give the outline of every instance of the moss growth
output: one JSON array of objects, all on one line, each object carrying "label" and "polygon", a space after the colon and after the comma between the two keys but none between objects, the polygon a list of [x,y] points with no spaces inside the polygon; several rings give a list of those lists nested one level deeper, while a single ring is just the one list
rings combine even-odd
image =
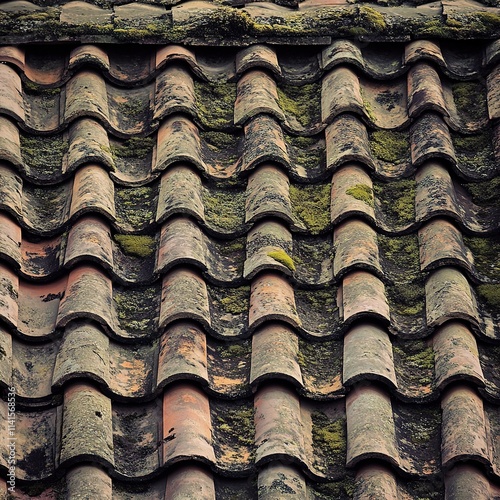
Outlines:
[{"label": "moss growth", "polygon": [[452,138],[458,165],[465,167],[476,175],[483,173],[487,176],[490,172],[494,172],[496,168],[496,162],[491,133],[489,131],[478,135],[468,136],[452,133]]},{"label": "moss growth", "polygon": [[217,152],[226,149],[230,149],[235,147],[237,142],[237,138],[235,135],[222,132],[218,131],[204,131],[200,133],[200,134],[207,144],[210,149]]},{"label": "moss growth", "polygon": [[312,137],[294,136],[285,135],[285,141],[291,148],[293,155],[293,163],[305,169],[308,173],[318,171],[325,165],[325,149],[323,141]]},{"label": "moss growth", "polygon": [[212,189],[210,190],[204,190],[202,195],[205,212],[208,221],[217,227],[226,231],[233,231],[243,224],[245,215],[244,196],[243,192],[231,190]]},{"label": "moss growth", "polygon": [[371,148],[374,155],[381,160],[396,164],[406,162],[409,160],[410,146],[408,134],[395,131],[382,130],[372,131],[371,138]]},{"label": "moss growth", "polygon": [[277,251],[272,251],[267,254],[267,255],[283,265],[293,272],[296,268],[294,263],[291,257],[283,250],[275,250]]},{"label": "moss growth", "polygon": [[464,237],[464,242],[473,253],[475,267],[480,273],[497,280],[500,272],[500,237],[495,237],[486,238],[470,237]]},{"label": "moss growth", "polygon": [[227,436],[227,441],[235,440],[240,445],[247,447],[253,448],[254,444],[255,429],[254,420],[255,411],[252,403],[245,403],[240,405],[226,406],[223,411],[219,411],[216,416],[217,428]]},{"label": "moss growth", "polygon": [[491,307],[495,313],[500,313],[500,284],[484,284],[477,286],[476,290],[482,300],[486,301],[489,307]]},{"label": "moss growth", "polygon": [[318,234],[326,228],[330,222],[330,200],[331,184],[323,185],[310,185],[306,186],[296,185],[290,185],[289,193],[293,212],[306,226],[312,234]]},{"label": "moss growth", "polygon": [[150,236],[140,235],[134,235],[116,234],[114,238],[124,252],[129,255],[140,257],[147,257],[151,255],[155,252],[156,243],[154,238]]},{"label": "moss growth", "polygon": [[482,182],[464,184],[464,187],[468,190],[472,197],[473,202],[481,207],[500,207],[500,198],[498,194],[500,193],[500,176],[491,180]]},{"label": "moss growth", "polygon": [[419,340],[412,340],[412,341],[393,343],[393,349],[396,360],[395,366],[397,375],[412,385],[425,386],[431,385],[434,380],[434,374],[435,362],[434,351],[432,347],[427,345],[425,341]]},{"label": "moss growth", "polygon": [[155,331],[157,319],[157,301],[158,291],[156,287],[142,287],[137,289],[115,290],[113,297],[116,307],[117,314],[120,325],[123,329],[130,333],[137,334],[148,334],[153,331]]},{"label": "moss growth", "polygon": [[61,171],[62,164],[64,157],[67,153],[69,148],[69,142],[59,137],[34,137],[20,136],[21,148],[21,153],[24,161],[39,174],[46,175],[50,175]]},{"label": "moss growth", "polygon": [[371,187],[365,184],[356,184],[356,185],[346,190],[346,194],[353,197],[358,200],[362,201],[371,207],[375,206],[374,205],[373,191]]},{"label": "moss growth", "polygon": [[23,82],[23,88],[26,93],[35,95],[48,96],[53,96],[58,95],[62,92],[60,88],[46,88],[42,87],[35,83],[28,80]]},{"label": "moss growth", "polygon": [[396,282],[387,286],[387,292],[392,311],[404,316],[410,316],[422,313],[425,306],[425,291],[423,283],[419,280],[415,282]]},{"label": "moss growth", "polygon": [[377,198],[380,202],[385,214],[398,224],[407,224],[415,221],[415,200],[416,184],[414,180],[401,180],[382,185],[376,183],[373,188]]},{"label": "moss growth", "polygon": [[218,297],[218,302],[226,312],[234,315],[243,313],[248,311],[249,306],[250,286],[244,286],[237,288],[228,288],[224,289],[224,296]]},{"label": "moss growth", "polygon": [[251,352],[251,340],[246,340],[238,343],[220,345],[217,350],[221,358],[226,360],[240,358],[248,357]]},{"label": "moss growth", "polygon": [[321,86],[317,83],[312,83],[301,86],[283,85],[278,88],[278,103],[282,110],[289,114],[293,115],[299,122],[304,127],[312,124],[319,119],[320,113],[320,106]]},{"label": "moss growth", "polygon": [[414,235],[408,235],[396,237],[391,237],[383,235],[378,235],[378,241],[379,247],[382,251],[384,256],[394,265],[396,269],[401,271],[407,276],[414,277],[419,274],[420,267],[418,238]]},{"label": "moss growth", "polygon": [[145,106],[141,100],[136,98],[130,98],[125,101],[116,103],[117,108],[120,114],[130,118],[135,118],[145,110]]},{"label": "moss growth", "polygon": [[133,137],[120,144],[113,145],[110,150],[115,157],[124,158],[135,158],[144,159],[151,153],[156,141],[150,137],[145,138],[137,137]]},{"label": "moss growth", "polygon": [[328,468],[342,465],[345,459],[346,445],[346,425],[345,418],[339,418],[334,420],[330,418],[323,412],[316,411],[311,414],[312,426],[312,434],[313,444],[315,451],[315,459],[319,454],[321,459],[325,462]]},{"label": "moss growth", "polygon": [[350,473],[344,476],[343,480],[334,482],[324,483],[315,483],[313,486],[315,500],[330,500],[334,499],[339,500],[347,500],[353,498],[355,490],[355,479]]},{"label": "moss growth", "polygon": [[485,86],[478,82],[457,82],[452,85],[452,91],[457,110],[460,116],[464,116],[471,119],[476,120],[486,119],[488,116],[486,93]]},{"label": "moss growth", "polygon": [[241,253],[245,250],[246,238],[240,238],[233,240],[229,243],[230,242],[225,242],[219,246],[219,253],[225,256],[231,256]]},{"label": "moss growth", "polygon": [[383,15],[371,7],[363,5],[359,7],[359,14],[360,21],[365,27],[371,31],[380,32],[385,31],[387,26]]},{"label": "moss growth", "polygon": [[125,222],[136,228],[152,222],[154,218],[154,211],[156,207],[156,194],[152,187],[144,186],[142,187],[119,187],[115,188],[115,202],[117,213]]},{"label": "moss growth", "polygon": [[199,112],[199,117],[202,123],[209,128],[221,129],[229,126],[233,123],[234,109],[234,104],[236,100],[236,85],[232,83],[195,82],[195,94],[197,102],[197,108]]}]

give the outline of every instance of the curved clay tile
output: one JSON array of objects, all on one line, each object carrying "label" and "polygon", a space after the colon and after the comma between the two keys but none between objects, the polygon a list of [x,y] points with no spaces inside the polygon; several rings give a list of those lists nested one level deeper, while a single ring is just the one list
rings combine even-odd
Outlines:
[{"label": "curved clay tile", "polygon": [[166,390],[163,397],[163,429],[162,462],[166,464],[194,458],[205,462],[212,463],[216,462],[212,441],[212,424],[210,414],[209,399],[203,392],[194,386],[183,383]]},{"label": "curved clay tile", "polygon": [[384,460],[395,466],[400,466],[400,459],[396,437],[396,433],[393,410],[389,396],[382,390],[374,386],[362,386],[350,392],[346,400],[347,440],[347,466],[353,466],[365,459],[376,458]]},{"label": "curved clay tile", "polygon": [[10,268],[0,264],[0,295],[2,307],[1,314],[2,319],[8,324],[13,326],[14,328],[18,325],[19,317],[19,279],[14,272]]},{"label": "curved clay tile", "polygon": [[364,60],[363,54],[358,42],[354,40],[334,40],[329,46],[322,50],[320,58],[321,62],[321,67],[323,71],[327,71],[338,65],[347,64],[352,64],[362,69],[366,69],[366,64]]},{"label": "curved clay tile", "polygon": [[181,319],[191,319],[199,321],[205,327],[210,328],[211,320],[207,288],[203,279],[196,273],[190,270],[178,268],[173,270],[165,276],[163,280],[161,304],[159,325],[161,329],[176,320]]},{"label": "curved clay tile", "polygon": [[199,220],[205,221],[203,201],[202,200],[202,184],[199,174],[184,164],[180,164],[173,167],[163,174],[161,178],[159,196],[156,217],[157,222],[162,222],[175,214],[185,214],[190,215]]},{"label": "curved clay tile", "polygon": [[447,116],[448,114],[442,86],[438,73],[432,66],[424,63],[418,63],[410,69],[408,76],[408,108],[410,117],[414,119],[426,111],[433,111],[441,114]]},{"label": "curved clay tile", "polygon": [[373,185],[370,177],[363,168],[355,164],[348,164],[335,172],[332,178],[331,207],[331,219],[334,224],[338,224],[349,216],[356,215],[362,215],[375,224],[375,214],[373,204]]},{"label": "curved clay tile", "polygon": [[77,497],[83,491],[95,498],[99,498],[103,500],[112,500],[113,496],[113,486],[111,477],[101,468],[94,465],[80,465],[68,471],[66,478],[66,483],[67,495],[71,497]]},{"label": "curved clay tile", "polygon": [[171,382],[182,378],[187,379],[200,380],[204,385],[208,385],[207,354],[206,335],[198,325],[185,321],[170,325],[161,337],[159,349],[157,374],[156,378],[158,387],[163,387]]},{"label": "curved clay tile", "polygon": [[179,217],[168,220],[162,227],[160,235],[159,250],[156,268],[156,272],[166,272],[175,265],[180,264],[195,264],[203,270],[207,270],[207,264],[206,260],[207,248],[206,242],[204,236],[199,227],[195,222],[188,218]]},{"label": "curved clay tile", "polygon": [[446,491],[445,500],[467,500],[471,498],[479,500],[487,500],[493,498],[497,498],[500,494],[500,490],[497,485],[491,482],[479,468],[470,463],[462,464],[458,463],[448,471],[445,477]]},{"label": "curved clay tile", "polygon": [[250,47],[240,50],[236,55],[235,63],[236,67],[236,74],[240,75],[247,71],[257,68],[263,68],[271,71],[275,76],[280,77],[282,76],[282,71],[278,61],[278,58],[274,48],[268,46],[263,44],[251,45]]},{"label": "curved clay tile", "polygon": [[259,499],[264,500],[294,500],[297,498],[306,498],[308,490],[304,476],[293,467],[288,464],[277,461],[271,463],[259,471],[258,480]]},{"label": "curved clay tile", "polygon": [[343,320],[350,323],[356,319],[368,315],[376,317],[388,322],[390,321],[389,307],[385,293],[385,288],[383,282],[378,278],[368,272],[362,271],[356,271],[346,275],[343,279],[342,284],[342,302]]},{"label": "curved clay tile", "polygon": [[309,461],[305,453],[305,439],[301,417],[300,401],[296,393],[284,386],[268,385],[259,389],[254,399],[256,412],[255,417],[255,425],[256,463],[264,463],[275,458],[285,457],[296,461],[307,466]]},{"label": "curved clay tile", "polygon": [[71,205],[69,211],[69,216],[74,217],[80,214],[91,210],[102,214],[114,221],[115,217],[114,185],[107,172],[97,165],[87,165],[76,172],[74,178],[71,200]]},{"label": "curved clay tile", "polygon": [[264,164],[254,171],[249,177],[247,187],[245,218],[246,222],[253,222],[264,217],[278,217],[283,219],[291,225],[294,221],[289,193],[289,181],[287,176],[278,168],[269,164]]},{"label": "curved clay tile", "polygon": [[285,121],[285,116],[278,103],[278,95],[275,81],[263,71],[253,69],[243,75],[238,82],[237,93],[237,97],[234,109],[234,119],[235,125],[243,125],[252,118],[259,114],[270,114],[280,121]]},{"label": "curved clay tile", "polygon": [[168,475],[164,494],[164,498],[168,498],[174,500],[181,500],[184,498],[195,498],[199,500],[213,500],[216,496],[216,490],[212,474],[202,468],[195,465],[185,465],[173,471]]},{"label": "curved clay tile", "polygon": [[19,121],[24,122],[26,118],[21,81],[15,70],[4,64],[0,64],[0,78],[3,83],[0,89],[0,112],[9,116]]},{"label": "curved clay tile", "polygon": [[486,81],[487,85],[487,99],[489,115],[490,120],[494,120],[500,118],[500,65],[497,65],[489,74]]},{"label": "curved clay tile", "polygon": [[436,375],[435,384],[441,390],[450,383],[460,380],[470,380],[476,385],[480,387],[484,386],[485,381],[480,362],[479,354],[475,338],[469,329],[464,324],[457,322],[449,322],[440,327],[433,338],[433,347],[435,355],[435,369]]},{"label": "curved clay tile", "polygon": [[197,112],[194,83],[190,74],[183,67],[177,66],[170,66],[165,69],[156,77],[155,102],[153,120],[161,120],[170,115],[176,113],[185,113],[195,117]]},{"label": "curved clay tile", "polygon": [[19,130],[14,123],[4,117],[0,117],[0,158],[1,160],[12,164],[22,170],[23,170],[24,164],[21,152],[21,145],[20,141]]},{"label": "curved clay tile", "polygon": [[202,171],[208,170],[203,158],[198,128],[194,124],[191,120],[181,115],[174,115],[165,120],[158,131],[157,144],[157,151],[156,162],[153,168],[153,172],[165,170],[169,166],[175,163],[179,162],[191,164]]},{"label": "curved clay tile", "polygon": [[321,93],[322,97],[322,122],[327,123],[333,121],[334,118],[343,113],[356,113],[362,115],[365,113],[363,99],[361,95],[361,89],[359,80],[356,74],[350,69],[346,67],[338,67],[329,72],[322,80],[322,89]]},{"label": "curved clay tile", "polygon": [[391,342],[387,333],[383,330],[375,325],[363,324],[359,324],[350,329],[344,339],[343,383],[347,386],[350,386],[361,380],[378,380],[385,381],[392,388],[397,388],[397,383],[394,365]]},{"label": "curved clay tile", "polygon": [[433,113],[425,113],[416,120],[412,126],[411,131],[411,156],[413,165],[418,166],[429,160],[442,158],[456,165],[457,161],[450,133],[448,127],[440,116]]},{"label": "curved clay tile", "polygon": [[475,297],[474,297],[470,285],[464,275],[457,269],[450,267],[444,267],[432,272],[426,283],[426,310],[427,324],[432,327],[440,325],[447,321],[455,319],[462,319],[470,322],[474,325],[478,324],[479,318]]},{"label": "curved clay tile", "polygon": [[265,273],[257,276],[252,282],[249,315],[249,328],[254,329],[266,321],[284,321],[294,326],[300,326],[301,322],[298,316],[295,303],[294,292],[290,284],[280,275],[272,273]]},{"label": "curved clay tile", "polygon": [[111,381],[110,364],[110,351],[110,342],[108,337],[97,327],[89,323],[72,323],[66,327],[64,337],[58,351],[53,369],[52,382],[53,387],[60,388],[68,381],[76,377],[87,377],[103,384],[109,385]]},{"label": "curved clay tile", "polygon": [[203,72],[197,60],[197,57],[195,52],[185,47],[178,45],[169,45],[157,48],[155,55],[155,70],[161,70],[172,61],[181,61],[186,63],[197,76],[202,76]]},{"label": "curved clay tile", "polygon": [[95,65],[103,72],[110,72],[110,62],[108,53],[101,47],[95,45],[83,44],[73,49],[69,54],[68,69],[75,71],[79,66],[88,64]]},{"label": "curved clay tile", "polygon": [[456,265],[463,266],[466,270],[471,271],[472,267],[472,257],[471,253],[465,246],[463,241],[462,234],[457,227],[447,220],[442,218],[434,218],[419,229],[419,244],[421,268],[423,271],[433,269],[439,266]]},{"label": "curved clay tile", "polygon": [[412,65],[422,59],[427,59],[442,67],[447,66],[443,56],[439,42],[431,40],[416,40],[405,45],[404,62],[407,65]]},{"label": "curved clay tile", "polygon": [[376,232],[367,224],[364,221],[353,218],[343,222],[334,229],[334,243],[335,255],[333,263],[335,277],[339,279],[351,270],[356,268],[368,270],[380,276],[383,274],[379,259],[379,252]]},{"label": "curved clay tile", "polygon": [[335,168],[350,162],[359,162],[371,168],[374,168],[374,163],[372,158],[368,136],[365,125],[355,116],[348,114],[342,114],[336,118],[325,130],[326,142],[326,165],[328,169]]},{"label": "curved clay tile", "polygon": [[278,378],[290,381],[298,386],[302,386],[302,375],[298,360],[298,337],[290,328],[284,325],[276,323],[268,323],[255,331],[252,337],[252,357],[250,379],[250,383],[255,387],[266,380]]},{"label": "curved clay tile", "polygon": [[72,123],[69,128],[67,160],[63,162],[62,174],[74,170],[78,167],[87,163],[93,163],[108,167],[111,171],[115,170],[115,164],[111,150],[108,135],[102,125],[91,119],[83,118]]},{"label": "curved clay tile", "polygon": [[450,388],[442,399],[443,422],[442,433],[442,445],[441,454],[444,468],[448,468],[459,461],[472,460],[488,465],[491,463],[490,446],[487,427],[488,423],[485,413],[482,399],[478,396],[475,390],[464,385],[458,385]]},{"label": "curved clay tile", "polygon": [[61,445],[59,457],[61,463],[70,463],[87,456],[94,457],[106,464],[114,465],[113,440],[113,422],[111,400],[100,393],[92,386],[79,381],[65,390],[61,436]]},{"label": "curved clay tile", "polygon": [[243,170],[249,170],[262,163],[274,162],[286,167],[291,164],[282,129],[273,117],[265,115],[259,115],[245,125],[245,138],[243,156]]},{"label": "curved clay tile", "polygon": [[247,257],[244,266],[244,278],[251,279],[258,273],[262,271],[280,271],[287,275],[291,275],[295,268],[291,255],[292,241],[292,236],[288,229],[281,223],[273,220],[264,220],[252,228],[248,234],[247,243]]},{"label": "curved clay tile", "polygon": [[23,47],[13,46],[7,46],[9,45],[0,47],[0,61],[14,65],[22,71],[26,70],[25,69],[25,59],[26,55]]},{"label": "curved clay tile", "polygon": [[9,261],[10,265],[15,268],[19,268],[22,260],[21,237],[21,228],[9,217],[2,213],[0,213],[0,254]]}]

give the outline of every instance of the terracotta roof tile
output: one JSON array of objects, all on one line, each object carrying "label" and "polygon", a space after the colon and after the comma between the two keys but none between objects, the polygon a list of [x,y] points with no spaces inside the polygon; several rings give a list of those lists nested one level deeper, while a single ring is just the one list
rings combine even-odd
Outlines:
[{"label": "terracotta roof tile", "polygon": [[[496,199],[498,148],[498,41],[452,41],[419,34],[414,40],[366,43],[355,36],[332,39],[312,26],[309,38],[285,36],[292,5],[244,5],[240,42],[232,47],[215,46],[220,35],[215,22],[209,49],[193,42],[192,33],[179,45],[160,43],[166,32],[233,8],[206,2],[171,4],[63,2],[49,14],[87,31],[95,21],[109,24],[108,42],[120,35],[127,45],[82,38],[83,44],[15,45],[17,38],[0,48],[0,179],[0,342],[1,432],[7,432],[7,393],[12,384],[17,391],[16,444],[19,498],[154,498],[423,498],[493,498],[497,496],[500,377],[498,373],[498,204]],[[437,18],[442,8],[457,22],[478,4],[424,3],[421,7],[332,4],[327,11],[359,16],[359,28],[367,30],[368,14],[387,21],[403,10]],[[282,25],[283,39],[260,37],[255,45],[247,33],[255,19],[263,22],[274,16],[268,31]],[[10,23],[16,17],[45,11],[33,3],[2,3]],[[304,1],[294,12],[303,19],[323,5]],[[166,28],[154,39],[146,32],[161,19]],[[9,450],[2,443],[0,465],[4,478]],[[143,31],[144,44],[136,44],[130,26]],[[7,492],[7,482],[0,478],[0,492]]]}]

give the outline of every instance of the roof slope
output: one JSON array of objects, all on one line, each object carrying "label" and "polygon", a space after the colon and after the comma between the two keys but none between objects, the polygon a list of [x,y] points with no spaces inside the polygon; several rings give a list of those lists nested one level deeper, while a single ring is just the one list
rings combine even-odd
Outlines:
[{"label": "roof slope", "polygon": [[[323,48],[290,48],[263,44],[217,50],[175,46],[36,45],[0,47],[0,249],[0,378],[5,395],[11,385],[17,389],[17,493],[43,498],[147,498],[423,498],[484,499],[500,496],[499,418],[500,292],[498,177],[500,98],[500,43],[419,40],[389,44],[340,39]],[[2,442],[0,487],[6,490],[7,445]],[[5,429],[7,403],[0,404]]]}]

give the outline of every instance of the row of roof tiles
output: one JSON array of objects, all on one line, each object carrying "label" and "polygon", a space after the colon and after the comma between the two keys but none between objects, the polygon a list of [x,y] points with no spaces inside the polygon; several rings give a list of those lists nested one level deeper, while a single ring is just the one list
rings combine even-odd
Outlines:
[{"label": "row of roof tiles", "polygon": [[[331,185],[324,184],[326,221],[319,229],[301,217],[296,204],[312,186],[291,187],[278,151],[287,151],[279,122],[268,116],[282,109],[257,105],[246,129],[256,127],[255,141],[245,149],[256,156],[244,195],[242,175],[230,190],[228,182],[211,186],[193,155],[182,157],[200,128],[184,115],[173,115],[160,125],[155,156],[181,127],[189,131],[177,140],[178,157],[159,171],[161,179],[147,195],[149,178],[129,169],[127,181],[110,172],[110,164],[97,157],[68,168],[61,184],[63,170],[41,177],[24,170],[23,141],[13,140],[3,166],[2,218],[1,319],[0,353],[7,358],[1,373],[3,392],[13,383],[19,393],[19,475],[27,490],[38,480],[47,495],[84,488],[104,499],[132,494],[131,477],[145,480],[140,493],[167,499],[190,494],[200,498],[230,498],[239,487],[242,498],[326,497],[417,496],[423,492],[449,498],[487,498],[497,494],[498,458],[496,448],[499,392],[497,346],[497,307],[483,286],[498,287],[498,261],[485,255],[482,243],[498,232],[498,218],[486,183],[468,182],[468,194],[455,179],[462,169],[449,159],[452,148],[445,110],[424,106],[436,93],[419,84],[423,108],[415,117],[412,150],[421,152],[411,171],[399,168],[384,188],[408,191],[410,211],[406,218],[391,216],[390,205],[399,203],[372,183],[376,173],[370,142],[358,147],[367,130],[360,118],[367,110],[345,109],[329,126],[338,130],[319,147],[336,149],[350,132],[350,156],[339,150]],[[75,143],[110,146],[107,132],[87,110],[73,122]],[[218,199],[215,213],[241,195],[241,220],[222,231],[206,193]],[[262,90],[255,82],[273,81],[268,74],[254,68],[245,73],[248,101]],[[498,84],[491,67],[486,97],[491,110],[477,130],[490,129]],[[323,91],[331,96],[353,71],[340,66],[324,77],[342,76]],[[497,159],[486,175],[477,176],[478,158],[471,159],[468,180],[493,177]],[[4,117],[2,125],[11,138],[20,135],[16,125]],[[425,82],[438,73],[433,67],[419,63]],[[1,466],[5,468],[10,451],[3,445]],[[416,170],[416,184],[401,178]],[[3,426],[7,426],[7,404],[2,402]],[[321,126],[316,132],[328,136],[332,130]],[[247,479],[258,469],[256,486]],[[246,479],[225,482],[234,473]],[[195,100],[193,116],[198,116],[199,101]],[[168,478],[155,480],[164,468]],[[404,485],[405,474],[416,480]],[[13,79],[20,77],[6,65]],[[220,236],[233,241],[225,246]]]},{"label": "row of roof tiles", "polygon": [[[385,129],[403,129],[424,113],[431,111],[440,114],[453,130],[463,133],[475,133],[486,126],[488,118],[494,120],[500,116],[498,85],[500,71],[496,65],[486,79],[487,93],[481,81],[462,87],[441,80],[435,68],[428,63],[418,63],[410,68],[407,78],[381,82],[360,79],[352,69],[342,66],[335,67],[323,77],[321,86],[301,90],[310,94],[312,102],[298,107],[294,114],[282,109],[290,98],[286,93],[280,99],[277,84],[269,74],[260,69],[249,70],[234,84],[195,83],[189,71],[176,65],[164,69],[156,78],[155,82],[138,88],[123,89],[107,84],[100,74],[83,68],[71,78],[61,90],[48,90],[31,93],[23,89],[19,75],[9,65],[0,65],[0,73],[4,82],[0,104],[1,114],[14,118],[22,128],[31,133],[57,133],[82,116],[96,118],[113,133],[121,137],[154,132],[159,122],[174,113],[184,113],[193,117],[202,125],[207,125],[207,119],[200,112],[207,104],[206,99],[212,92],[214,101],[224,99],[226,109],[210,123],[209,128],[222,129],[245,125],[258,114],[265,113],[275,117],[288,132],[310,135],[321,132],[344,112],[355,113],[372,126]],[[457,106],[456,101],[465,90],[477,99],[476,110],[467,109],[465,100]],[[301,107],[308,117],[307,122],[297,114]]]}]

